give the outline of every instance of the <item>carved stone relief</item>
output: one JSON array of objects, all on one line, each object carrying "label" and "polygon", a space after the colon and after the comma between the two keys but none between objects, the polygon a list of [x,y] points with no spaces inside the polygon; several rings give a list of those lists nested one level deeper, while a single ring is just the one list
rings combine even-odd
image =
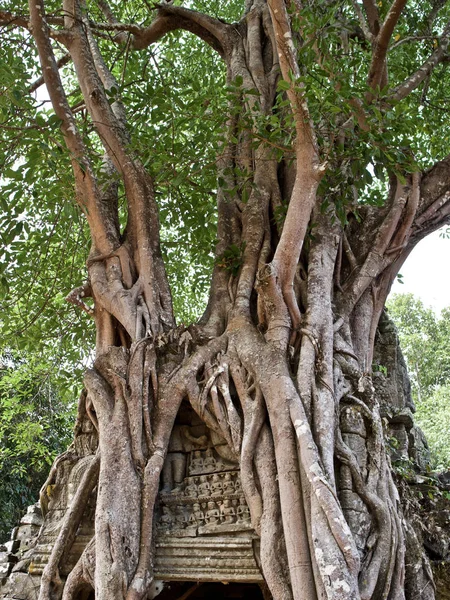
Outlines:
[{"label": "carved stone relief", "polygon": [[[189,407],[183,406],[174,426],[163,471],[155,521],[155,579],[161,581],[223,581],[262,582],[255,554],[256,536],[251,526],[249,510],[242,492],[239,470],[226,443],[217,435],[209,431]],[[78,426],[74,443],[55,465],[41,495],[44,517],[43,525],[38,535],[41,518],[39,509],[35,507],[16,530],[9,545],[0,556],[0,576],[5,584],[0,590],[0,597],[9,600],[16,597],[22,600],[36,600],[39,581],[63,522],[64,516],[70,505],[84,473],[93,459],[97,445],[97,436],[91,422],[85,418]],[[71,571],[94,532],[95,490],[86,509],[75,540],[60,570],[61,576],[65,577]]]},{"label": "carved stone relief", "polygon": [[155,576],[163,580],[222,581],[262,581],[255,554],[255,542],[257,537],[251,525],[250,512],[243,494],[238,466],[232,459],[232,452],[219,436],[207,430],[205,426],[192,411],[184,407],[175,425],[163,471],[156,518],[156,539]]},{"label": "carved stone relief", "polygon": [[[234,463],[220,455],[210,438],[204,426],[196,426],[205,432],[200,435],[194,435],[195,427],[175,425],[165,464],[163,468],[162,487],[159,498],[159,508],[156,523],[158,535],[178,537],[193,537],[203,535],[246,532],[251,531],[250,512],[243,496],[239,473]],[[219,441],[219,446],[224,445],[224,441]]]}]

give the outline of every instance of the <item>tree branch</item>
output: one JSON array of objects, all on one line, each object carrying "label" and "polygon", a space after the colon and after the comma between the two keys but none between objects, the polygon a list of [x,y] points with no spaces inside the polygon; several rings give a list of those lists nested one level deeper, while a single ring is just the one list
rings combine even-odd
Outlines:
[{"label": "tree branch", "polygon": [[356,14],[360,23],[361,28],[366,39],[371,42],[373,41],[373,35],[368,27],[368,25],[360,6],[357,0],[351,0]]},{"label": "tree branch", "polygon": [[[130,36],[130,47],[136,50],[141,50],[158,41],[167,33],[180,29],[190,31],[201,38],[219,53],[223,58],[230,48],[230,35],[231,25],[202,13],[182,7],[162,4],[154,7],[158,15],[148,27],[144,27],[134,24],[121,23],[115,19],[106,2],[98,2],[108,20],[107,24],[90,22],[92,29],[98,32],[117,32],[114,41],[121,43],[127,43]],[[15,15],[6,11],[0,11],[0,25],[15,25],[30,29],[28,15]],[[65,43],[66,31],[59,31],[48,29],[49,36]],[[48,17],[47,22],[51,24],[62,26],[65,20],[60,17]]]},{"label": "tree branch", "polygon": [[394,0],[380,30],[375,40],[373,55],[368,77],[368,84],[371,89],[374,89],[381,84],[383,76],[386,70],[386,58],[388,46],[394,29],[399,19],[406,4],[407,0]]},{"label": "tree branch", "polygon": [[393,101],[399,101],[406,97],[415,89],[419,86],[438,64],[444,60],[448,49],[450,38],[450,20],[444,30],[440,39],[440,43],[438,47],[415,73],[411,75],[394,89],[390,97]]},{"label": "tree branch", "polygon": [[99,194],[96,182],[88,158],[88,154],[71,111],[59,74],[58,67],[49,38],[49,30],[45,16],[43,0],[29,0],[30,16],[30,29],[36,43],[42,68],[43,76],[56,115],[62,122],[61,127],[67,147],[70,152],[77,186],[77,201],[87,216],[92,231],[97,233],[93,239],[102,240],[99,246],[100,251],[105,253],[111,251],[111,245],[107,243],[108,237],[101,219],[95,208],[95,199]]},{"label": "tree branch", "polygon": [[182,7],[163,4],[155,6],[158,15],[148,27],[141,27],[134,24],[123,24],[116,20],[113,13],[105,0],[99,0],[99,4],[109,23],[92,23],[91,28],[106,31],[118,32],[114,40],[120,43],[127,43],[130,35],[130,47],[137,50],[143,49],[160,40],[165,34],[178,29],[184,29],[197,35],[211,46],[223,57],[229,47],[229,34],[231,25],[202,13]]},{"label": "tree branch", "polygon": [[7,11],[0,10],[0,24],[3,26],[16,25],[28,29],[30,28],[29,19],[28,15],[15,15]]},{"label": "tree branch", "polygon": [[[31,84],[28,89],[28,93],[32,93],[37,90],[40,86],[44,85],[45,81],[44,80],[44,76],[42,75],[33,82]],[[59,69],[68,64],[71,60],[70,54],[66,54],[56,62],[56,65],[58,69]]]},{"label": "tree branch", "polygon": [[378,35],[380,27],[380,21],[378,8],[375,0],[363,0],[363,5],[366,12],[370,31],[375,38]]},{"label": "tree branch", "polygon": [[[0,10],[0,26],[18,26],[31,31],[32,26],[31,21],[31,11],[29,15],[14,14],[7,11]],[[58,31],[50,28],[48,24],[62,26],[64,22],[61,17],[46,16],[46,24],[48,36],[53,39],[60,41],[65,44],[67,37],[67,32],[63,30]]]},{"label": "tree branch", "polygon": [[450,214],[450,155],[444,159],[435,164],[430,170],[423,174],[421,185],[419,207],[412,228],[413,229],[410,240],[413,245],[428,234],[449,222]]},{"label": "tree branch", "polygon": [[296,142],[295,146],[297,171],[293,189],[281,236],[272,263],[295,329],[299,325],[300,315],[293,289],[293,283],[310,216],[316,201],[316,193],[318,185],[325,171],[325,165],[320,164],[317,142],[305,98],[303,84],[299,83],[300,73],[291,28],[284,0],[269,0],[268,2],[274,29],[278,55],[283,78],[291,83],[287,93],[294,116],[296,131]]}]

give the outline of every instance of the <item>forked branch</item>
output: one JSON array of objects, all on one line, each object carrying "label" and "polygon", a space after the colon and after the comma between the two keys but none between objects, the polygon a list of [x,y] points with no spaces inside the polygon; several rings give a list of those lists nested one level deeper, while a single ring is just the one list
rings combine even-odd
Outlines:
[{"label": "forked branch", "polygon": [[187,30],[197,35],[217,51],[223,58],[229,46],[229,31],[232,26],[203,13],[178,6],[173,6],[166,3],[155,5],[156,17],[148,27],[140,27],[134,24],[128,24],[120,23],[115,17],[107,2],[103,0],[98,2],[109,23],[97,23],[92,26],[98,30],[118,32],[114,39],[120,43],[130,43],[130,47],[137,50],[141,50],[158,41],[169,32],[181,29]]}]

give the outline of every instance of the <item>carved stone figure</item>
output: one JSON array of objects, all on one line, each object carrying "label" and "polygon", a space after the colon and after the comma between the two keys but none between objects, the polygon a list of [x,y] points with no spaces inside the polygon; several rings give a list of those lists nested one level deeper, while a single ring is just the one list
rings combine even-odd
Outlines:
[{"label": "carved stone figure", "polygon": [[236,493],[240,493],[242,492],[242,488],[240,478],[238,474],[234,483],[234,492]]},{"label": "carved stone figure", "polygon": [[214,475],[212,480],[211,487],[211,495],[214,496],[221,496],[223,493],[223,487],[221,479],[220,479],[219,475]]},{"label": "carved stone figure", "polygon": [[189,470],[190,473],[197,473],[202,471],[203,470],[204,462],[200,451],[195,451],[192,458]]},{"label": "carved stone figure", "polygon": [[186,487],[184,492],[185,496],[190,497],[197,497],[198,495],[198,486],[197,488],[196,482],[197,478],[192,478]]},{"label": "carved stone figure", "polygon": [[211,501],[212,502],[208,502],[208,510],[205,515],[205,519],[207,524],[210,525],[215,525],[219,524],[220,520],[220,512],[215,502]]},{"label": "carved stone figure", "polygon": [[178,530],[183,529],[186,527],[187,521],[184,511],[184,507],[180,505],[176,507],[176,514],[175,519],[176,527]]},{"label": "carved stone figure", "polygon": [[209,483],[206,476],[201,476],[200,478],[200,482],[198,487],[199,495],[202,496],[210,496],[211,492],[210,484]]},{"label": "carved stone figure", "polygon": [[204,459],[204,470],[208,472],[214,471],[216,468],[216,464],[217,466],[216,460],[213,454],[213,450],[209,447],[206,451],[206,455]]},{"label": "carved stone figure", "polygon": [[249,523],[250,521],[250,512],[248,507],[246,504],[245,499],[242,495],[239,500],[239,506],[238,506],[236,511],[237,517],[237,522],[240,523]]},{"label": "carved stone figure", "polygon": [[223,493],[226,495],[230,495],[235,493],[235,485],[233,481],[231,473],[229,473],[229,472],[225,474],[224,480],[222,484],[223,486]]},{"label": "carved stone figure", "polygon": [[221,507],[222,523],[227,524],[233,524],[236,520],[236,512],[229,499],[226,499]]},{"label": "carved stone figure", "polygon": [[185,425],[174,425],[170,439],[167,457],[164,463],[162,476],[163,484],[162,493],[172,492],[176,493],[182,490],[182,483],[186,473],[187,453],[194,449],[205,445],[208,441],[207,437],[203,435],[197,438],[190,433],[190,428]]},{"label": "carved stone figure", "polygon": [[201,526],[204,524],[205,520],[205,516],[201,508],[199,503],[195,503],[193,506],[193,511],[191,515],[190,514],[189,522],[190,526]]},{"label": "carved stone figure", "polygon": [[167,531],[171,529],[174,522],[174,517],[171,512],[169,507],[163,505],[162,509],[163,513],[159,519],[157,523],[157,528],[162,531]]}]

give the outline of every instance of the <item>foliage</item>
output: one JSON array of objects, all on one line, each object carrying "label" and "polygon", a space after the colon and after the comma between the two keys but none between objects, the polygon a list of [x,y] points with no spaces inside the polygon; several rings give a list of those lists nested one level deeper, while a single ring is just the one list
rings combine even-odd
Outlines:
[{"label": "foliage", "polygon": [[49,467],[56,455],[62,452],[70,441],[74,413],[73,390],[65,389],[66,375],[60,372],[59,380],[53,364],[40,357],[15,353],[3,353],[0,371],[0,540],[5,540],[10,530],[17,522],[27,505],[36,502],[39,489],[45,479]]},{"label": "foliage", "polygon": [[447,468],[450,464],[450,308],[445,308],[438,317],[432,309],[424,306],[421,300],[410,294],[395,294],[387,303],[388,310],[398,329],[400,344],[406,360],[411,378],[413,395],[416,405],[416,419],[426,436],[430,446],[434,468]]},{"label": "foliage", "polygon": [[432,309],[424,306],[421,300],[410,294],[395,294],[387,303],[388,311],[398,329],[401,346],[407,362],[412,382],[413,394],[416,401],[431,395],[436,388],[449,382],[450,378],[450,308],[444,309],[439,317]]},{"label": "foliage", "polygon": [[439,386],[428,396],[417,403],[416,419],[425,434],[430,447],[432,463],[433,467],[438,470],[448,469],[450,466],[450,383],[448,384]]}]

